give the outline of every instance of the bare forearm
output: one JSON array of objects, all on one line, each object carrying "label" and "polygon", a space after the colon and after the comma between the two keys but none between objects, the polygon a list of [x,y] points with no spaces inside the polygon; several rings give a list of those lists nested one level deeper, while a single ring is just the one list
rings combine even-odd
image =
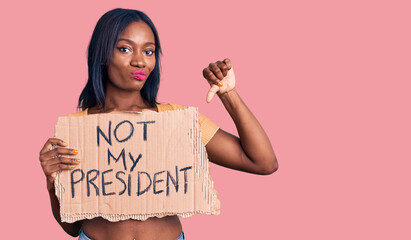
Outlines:
[{"label": "bare forearm", "polygon": [[55,194],[55,190],[53,185],[52,187],[49,183],[47,187],[49,193],[50,199],[53,215],[56,220],[66,233],[67,233],[72,236],[78,236],[81,227],[81,223],[80,222],[70,223],[61,222],[60,211],[60,207],[59,202]]},{"label": "bare forearm", "polygon": [[278,167],[275,155],[269,139],[264,130],[258,121],[242,100],[236,90],[234,89],[229,92],[219,95],[220,98],[235,124],[239,135],[241,146],[248,157],[253,163],[261,168],[263,173],[273,173]]}]

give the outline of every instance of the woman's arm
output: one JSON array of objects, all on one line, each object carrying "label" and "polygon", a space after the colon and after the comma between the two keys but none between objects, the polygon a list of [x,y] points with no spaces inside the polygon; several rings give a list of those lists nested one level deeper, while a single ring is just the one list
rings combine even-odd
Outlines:
[{"label": "woman's arm", "polygon": [[60,213],[60,207],[59,202],[55,194],[55,190],[53,186],[50,190],[48,186],[48,190],[50,198],[51,206],[53,214],[54,217],[59,224],[63,229],[65,232],[74,237],[78,236],[82,225],[82,221],[71,223],[62,222],[61,220]]},{"label": "woman's arm", "polygon": [[[55,194],[54,181],[56,172],[60,170],[66,170],[73,169],[73,166],[77,165],[80,162],[74,158],[63,157],[60,155],[69,155],[73,156],[77,153],[72,149],[65,148],[66,145],[64,141],[56,138],[50,138],[45,144],[40,152],[39,159],[44,172],[46,176],[47,185],[47,189],[49,194],[53,214],[56,220],[66,233],[72,236],[78,236],[82,223],[81,221],[73,223],[67,223],[61,222],[60,211],[60,207],[59,202]],[[52,146],[58,146],[55,148],[51,150]]]},{"label": "woman's arm", "polygon": [[[203,70],[203,74],[212,86],[206,100],[211,101],[212,96],[217,93],[234,122],[238,132],[239,138],[228,133],[220,129],[208,143],[206,147],[210,161],[222,166],[246,172],[258,174],[270,174],[274,172],[278,169],[278,165],[275,154],[271,145],[270,141],[261,125],[239,96],[235,88],[235,79],[233,69],[229,59],[222,60],[211,64]],[[220,81],[223,87],[217,85]]]}]

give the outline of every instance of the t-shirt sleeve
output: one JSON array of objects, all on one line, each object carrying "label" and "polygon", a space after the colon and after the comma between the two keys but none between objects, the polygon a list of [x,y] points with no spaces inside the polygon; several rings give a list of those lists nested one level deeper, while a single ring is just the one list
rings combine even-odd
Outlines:
[{"label": "t-shirt sleeve", "polygon": [[[203,114],[199,113],[200,128],[201,134],[201,139],[204,146],[210,141],[215,134],[219,128],[215,123],[205,116]],[[174,110],[181,109],[185,109],[188,107],[181,105],[174,104],[168,103],[170,104],[164,104],[158,105],[158,111],[160,112]]]},{"label": "t-shirt sleeve", "polygon": [[200,124],[201,138],[204,145],[205,146],[212,138],[218,130],[219,128],[219,126],[218,126],[208,118],[202,114],[200,112],[199,114]]},{"label": "t-shirt sleeve", "polygon": [[87,115],[87,109],[85,110],[80,112],[72,113],[71,113],[66,116],[70,116],[68,117],[73,116],[82,116]]}]

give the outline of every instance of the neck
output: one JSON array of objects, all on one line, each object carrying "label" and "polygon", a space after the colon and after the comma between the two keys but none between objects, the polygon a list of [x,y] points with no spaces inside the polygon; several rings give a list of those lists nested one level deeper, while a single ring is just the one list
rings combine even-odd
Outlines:
[{"label": "neck", "polygon": [[117,110],[118,111],[142,111],[143,109],[152,108],[142,97],[139,91],[121,91],[110,89],[112,90],[107,89],[105,100],[105,106],[102,110],[105,112]]}]

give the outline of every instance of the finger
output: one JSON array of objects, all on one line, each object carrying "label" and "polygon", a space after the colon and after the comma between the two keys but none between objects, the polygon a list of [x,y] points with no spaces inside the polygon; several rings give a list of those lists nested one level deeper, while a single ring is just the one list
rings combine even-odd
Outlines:
[{"label": "finger", "polygon": [[62,164],[77,165],[80,163],[80,159],[76,158],[71,158],[65,157],[59,156],[61,157],[52,158],[42,161],[41,163],[43,167],[44,169],[44,167],[56,164]]},{"label": "finger", "polygon": [[206,101],[208,103],[210,103],[215,94],[218,92],[219,88],[217,85],[212,85],[210,89],[207,94]]},{"label": "finger", "polygon": [[71,170],[77,167],[76,166],[76,165],[58,164],[53,164],[55,165],[47,166],[44,170],[46,176],[52,176],[57,172],[61,170]]},{"label": "finger", "polygon": [[62,147],[67,146],[67,143],[60,139],[56,138],[49,138],[48,140],[43,147],[40,152],[40,155],[50,150],[53,145],[62,146]]},{"label": "finger", "polygon": [[50,158],[57,157],[57,155],[74,155],[78,154],[78,151],[74,149],[71,149],[63,147],[58,147],[51,150],[40,155],[40,161],[43,161]]},{"label": "finger", "polygon": [[231,69],[232,68],[232,64],[230,59],[226,58],[222,61],[227,65],[228,69]]},{"label": "finger", "polygon": [[222,72],[218,65],[215,63],[210,63],[208,68],[210,69],[219,80],[222,80],[224,77]]},{"label": "finger", "polygon": [[224,78],[227,74],[227,73],[229,70],[228,66],[223,62],[221,61],[219,61],[216,63],[217,65],[220,69],[222,73],[222,74]]},{"label": "finger", "polygon": [[204,78],[205,78],[209,81],[210,85],[216,84],[220,81],[211,70],[208,67],[203,69],[203,74]]}]

